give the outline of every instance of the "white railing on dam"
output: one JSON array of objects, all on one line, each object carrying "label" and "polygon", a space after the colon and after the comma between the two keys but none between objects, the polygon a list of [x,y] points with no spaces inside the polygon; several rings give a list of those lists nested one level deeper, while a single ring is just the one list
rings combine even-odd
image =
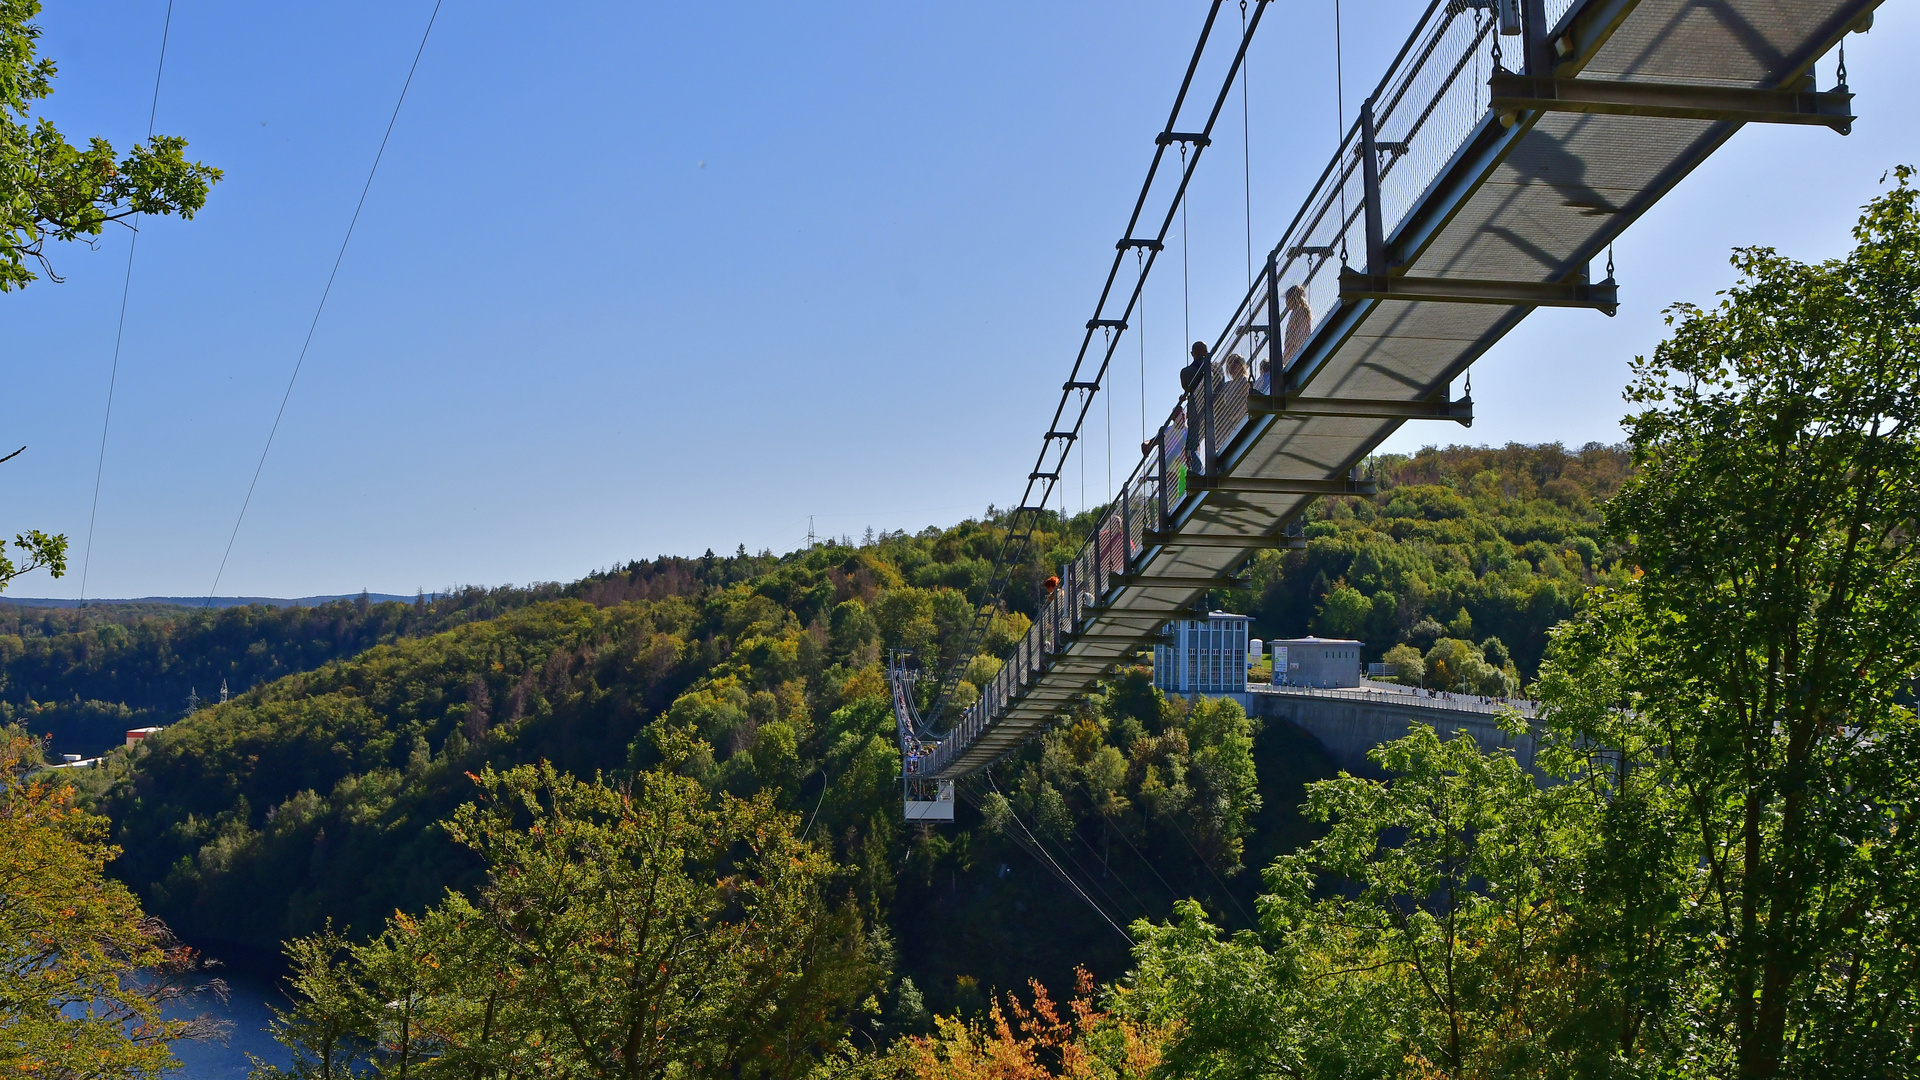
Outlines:
[{"label": "white railing on dam", "polygon": [[1494,698],[1440,691],[1428,691],[1413,687],[1370,682],[1358,688],[1328,688],[1252,683],[1248,685],[1249,693],[1350,701],[1386,706],[1405,706],[1415,708],[1496,715],[1511,708],[1527,719],[1535,719],[1538,714],[1536,702],[1521,698]]}]

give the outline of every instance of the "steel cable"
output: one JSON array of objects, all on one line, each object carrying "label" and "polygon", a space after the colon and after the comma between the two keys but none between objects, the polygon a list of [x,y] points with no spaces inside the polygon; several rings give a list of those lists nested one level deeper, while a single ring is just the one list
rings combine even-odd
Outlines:
[{"label": "steel cable", "polygon": [[[1131,946],[1134,941],[1079,884],[1072,879],[1039,841],[1008,801],[1009,817],[1018,825],[1029,841],[1058,876],[1124,940]],[[989,771],[986,777],[990,787],[1005,800],[1004,794],[1000,793]]]},{"label": "steel cable", "polygon": [[210,606],[235,542],[299,373],[302,367],[372,184],[435,22],[443,0],[436,1],[392,113],[319,301],[257,465],[209,593],[206,606]]},{"label": "steel cable", "polygon": [[[132,216],[130,245],[123,283],[123,293],[118,317],[103,424],[96,469],[96,480],[91,503],[88,533],[83,559],[83,569],[78,598],[84,602],[90,571],[91,550],[94,539],[99,498],[104,470],[104,460],[117,381],[117,369],[123,342],[131,279],[138,239],[140,215],[136,213]],[[169,0],[163,25],[163,34],[151,100],[147,139],[151,141],[157,115],[157,100],[161,85],[170,33],[171,14],[173,3]]]}]

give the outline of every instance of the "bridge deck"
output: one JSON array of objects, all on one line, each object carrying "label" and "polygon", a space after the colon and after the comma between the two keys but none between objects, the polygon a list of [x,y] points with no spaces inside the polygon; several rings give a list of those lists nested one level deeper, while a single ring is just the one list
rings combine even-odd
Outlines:
[{"label": "bridge deck", "polygon": [[[1494,29],[1436,3],[1374,98],[1379,180],[1368,185],[1359,124],[1277,248],[1271,269],[1221,334],[1214,356],[1238,350],[1255,359],[1252,384],[1221,368],[1210,386],[1213,440],[1205,438],[1206,392],[1189,404],[1197,431],[1186,441],[1177,421],[1163,431],[1165,452],[1149,452],[1107,518],[1064,574],[1065,584],[976,704],[946,734],[909,738],[908,775],[949,780],[979,770],[1030,737],[1208,592],[1202,581],[1224,578],[1255,552],[1282,542],[1278,532],[1320,494],[1337,492],[1356,464],[1406,421],[1396,418],[1326,415],[1326,408],[1276,414],[1273,406],[1298,397],[1398,403],[1442,402],[1451,382],[1533,309],[1533,303],[1469,303],[1340,296],[1341,249],[1367,256],[1366,193],[1376,191],[1381,225],[1374,271],[1401,277],[1541,284],[1578,281],[1608,243],[1739,129],[1738,120],[1512,109],[1504,118],[1491,107]],[[1618,83],[1801,90],[1813,65],[1879,0],[1565,0],[1532,10],[1546,33],[1499,39],[1508,65],[1531,53],[1535,72],[1556,56],[1552,76]],[[1278,394],[1267,398],[1258,360],[1278,359]],[[1291,323],[1302,333],[1266,335],[1265,325]]]}]

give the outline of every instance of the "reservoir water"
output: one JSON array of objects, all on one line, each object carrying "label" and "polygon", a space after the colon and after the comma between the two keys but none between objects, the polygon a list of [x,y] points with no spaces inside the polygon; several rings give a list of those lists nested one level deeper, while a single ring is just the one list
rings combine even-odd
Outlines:
[{"label": "reservoir water", "polygon": [[227,968],[214,972],[230,986],[229,999],[224,1005],[210,998],[176,1011],[189,1015],[211,1013],[229,1021],[233,1026],[226,1043],[175,1044],[174,1052],[184,1067],[172,1076],[200,1080],[244,1080],[251,1067],[249,1054],[266,1062],[283,1067],[289,1063],[289,1054],[269,1035],[268,1026],[273,1017],[270,1005],[286,1006],[286,999],[280,988],[278,975]]}]

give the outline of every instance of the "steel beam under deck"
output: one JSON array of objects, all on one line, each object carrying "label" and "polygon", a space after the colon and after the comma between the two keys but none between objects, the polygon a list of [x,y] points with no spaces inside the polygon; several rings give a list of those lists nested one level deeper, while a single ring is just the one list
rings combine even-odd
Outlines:
[{"label": "steel beam under deck", "polygon": [[1402,401],[1371,399],[1301,396],[1283,397],[1254,393],[1249,398],[1248,413],[1253,416],[1293,417],[1304,419],[1315,417],[1339,417],[1406,420],[1419,419],[1452,421],[1471,428],[1474,419],[1472,398],[1449,400],[1444,397],[1426,400]]},{"label": "steel beam under deck", "polygon": [[1261,494],[1292,495],[1370,496],[1378,493],[1377,481],[1346,478],[1328,480],[1235,476],[1227,475],[1191,478],[1190,483],[1196,490]]},{"label": "steel beam under deck", "polygon": [[1512,307],[1517,305],[1596,309],[1610,316],[1617,312],[1618,294],[1614,281],[1590,282],[1582,277],[1567,281],[1538,282],[1464,279],[1363,273],[1344,269],[1339,278],[1339,290],[1342,301],[1379,300],[1482,304]]},{"label": "steel beam under deck", "polygon": [[1762,89],[1737,87],[1532,76],[1496,71],[1490,79],[1492,109],[1497,113],[1528,111],[1567,112],[1702,120],[1738,123],[1777,123],[1827,126],[1843,134],[1849,134],[1854,117],[1851,111],[1852,94],[1844,89],[1816,92],[1808,79],[1799,89]]},{"label": "steel beam under deck", "polygon": [[1146,548],[1169,547],[1229,548],[1245,551],[1251,551],[1280,546],[1284,538],[1272,535],[1222,534],[1193,534],[1165,533],[1146,529],[1143,533],[1143,543]]}]

